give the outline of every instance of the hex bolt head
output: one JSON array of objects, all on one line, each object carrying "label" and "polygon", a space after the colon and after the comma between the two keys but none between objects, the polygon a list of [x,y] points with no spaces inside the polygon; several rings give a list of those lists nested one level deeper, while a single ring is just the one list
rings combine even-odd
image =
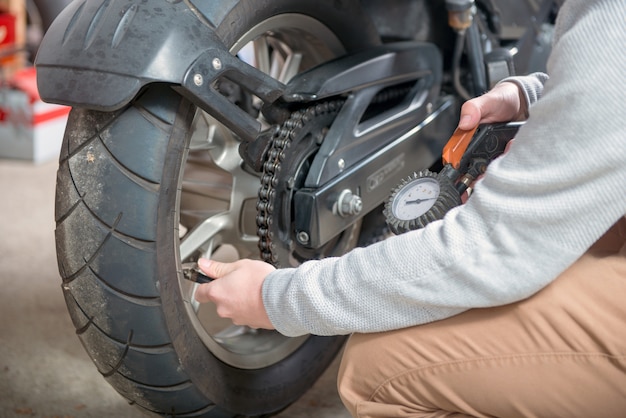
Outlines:
[{"label": "hex bolt head", "polygon": [[198,73],[194,75],[193,80],[194,84],[199,87],[203,85],[204,84],[204,80],[202,75]]},{"label": "hex bolt head", "polygon": [[309,243],[310,237],[308,233],[304,231],[300,231],[297,235],[297,239],[299,243],[304,244],[305,244]]},{"label": "hex bolt head", "polygon": [[222,69],[222,63],[220,59],[218,58],[214,58],[212,61],[212,65],[214,69],[218,71]]}]

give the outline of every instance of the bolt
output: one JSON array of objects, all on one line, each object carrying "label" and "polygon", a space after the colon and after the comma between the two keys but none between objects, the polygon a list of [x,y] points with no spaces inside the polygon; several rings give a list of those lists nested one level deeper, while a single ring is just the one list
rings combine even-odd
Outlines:
[{"label": "bolt", "polygon": [[428,115],[429,113],[430,115],[433,111],[433,105],[432,103],[428,103],[426,107]]},{"label": "bolt", "polygon": [[344,170],[345,168],[345,160],[343,159],[339,159],[338,163],[338,167],[340,170]]},{"label": "bolt", "polygon": [[309,243],[310,237],[308,233],[304,231],[302,231],[297,234],[297,238],[298,242],[302,244],[305,244]]},{"label": "bolt", "polygon": [[212,65],[214,69],[218,71],[222,69],[222,63],[220,59],[218,58],[214,58],[212,61]]},{"label": "bolt", "polygon": [[363,208],[363,203],[361,197],[352,193],[350,189],[345,189],[340,195],[337,201],[337,212],[341,217],[345,217],[352,216],[360,214]]},{"label": "bolt", "polygon": [[203,77],[200,73],[194,75],[193,80],[194,84],[199,87],[203,85],[204,82]]}]

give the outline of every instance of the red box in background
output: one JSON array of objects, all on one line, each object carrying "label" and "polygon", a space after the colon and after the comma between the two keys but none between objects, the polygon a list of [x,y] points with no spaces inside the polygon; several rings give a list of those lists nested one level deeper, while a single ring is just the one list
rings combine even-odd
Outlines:
[{"label": "red box in background", "polygon": [[12,55],[15,54],[16,42],[16,17],[9,13],[0,13],[0,63],[3,63],[8,60],[12,60]]},{"label": "red box in background", "polygon": [[8,83],[0,88],[0,158],[7,158],[29,160],[38,163],[58,158],[70,108],[66,106],[44,103],[39,97],[36,80],[36,72],[35,68],[30,67],[17,72]]},{"label": "red box in background", "polygon": [[4,47],[6,46],[15,44],[15,29],[16,17],[9,13],[0,13],[0,47]]}]

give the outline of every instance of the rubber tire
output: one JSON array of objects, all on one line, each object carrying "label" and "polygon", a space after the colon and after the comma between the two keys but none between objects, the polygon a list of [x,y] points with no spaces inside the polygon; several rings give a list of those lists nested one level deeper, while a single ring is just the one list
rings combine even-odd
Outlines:
[{"label": "rubber tire", "polygon": [[[164,85],[152,85],[123,110],[111,114],[73,108],[60,155],[55,209],[57,254],[64,296],[79,338],[100,372],[119,393],[145,410],[169,416],[223,417],[272,415],[297,400],[315,381],[332,361],[344,342],[344,337],[311,337],[294,353],[277,364],[256,370],[244,370],[231,367],[216,359],[207,349],[193,329],[185,311],[179,288],[174,233],[178,226],[173,215],[177,202],[177,188],[195,107]],[[258,1],[251,7],[249,2],[239,2],[223,20],[217,30],[227,45],[259,21],[280,13],[304,13],[326,23],[344,42],[348,49],[357,49],[379,42],[368,22],[350,13],[351,2],[338,1],[323,7],[315,0],[299,1]]]},{"label": "rubber tire", "polygon": [[58,15],[66,6],[70,4],[72,0],[33,0],[39,12],[41,18],[44,31],[48,29],[54,20]]}]

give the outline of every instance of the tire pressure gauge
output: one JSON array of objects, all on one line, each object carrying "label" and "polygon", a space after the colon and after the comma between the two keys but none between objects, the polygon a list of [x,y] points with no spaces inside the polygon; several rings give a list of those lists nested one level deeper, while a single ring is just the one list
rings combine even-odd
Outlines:
[{"label": "tire pressure gauge", "polygon": [[427,170],[415,173],[402,181],[393,191],[385,206],[384,213],[388,224],[392,232],[399,234],[412,230],[422,228],[432,221],[442,219],[449,210],[461,204],[461,195],[476,178],[485,172],[488,164],[504,152],[507,144],[515,135],[523,122],[510,122],[495,124],[483,124],[468,131],[457,129],[445,146],[442,153],[442,161],[445,167],[438,174]]},{"label": "tire pressure gauge", "polygon": [[442,218],[452,208],[461,204],[460,194],[450,179],[445,175],[435,173],[425,170],[405,178],[393,191],[385,206],[384,212],[388,226],[395,234],[399,234],[424,227],[429,223]]}]

